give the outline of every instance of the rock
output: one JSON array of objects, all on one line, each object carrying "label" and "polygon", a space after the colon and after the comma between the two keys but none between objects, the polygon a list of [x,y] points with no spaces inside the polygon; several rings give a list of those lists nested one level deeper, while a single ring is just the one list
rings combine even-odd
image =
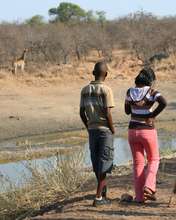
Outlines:
[{"label": "rock", "polygon": [[21,119],[17,116],[9,116],[9,119],[14,119],[19,120]]},{"label": "rock", "polygon": [[124,194],[122,194],[120,201],[123,202],[132,202],[133,200],[133,196],[130,195],[126,193]]}]

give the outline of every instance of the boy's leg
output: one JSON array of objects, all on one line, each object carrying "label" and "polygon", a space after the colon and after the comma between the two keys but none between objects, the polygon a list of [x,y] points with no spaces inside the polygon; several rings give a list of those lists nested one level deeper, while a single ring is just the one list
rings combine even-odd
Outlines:
[{"label": "boy's leg", "polygon": [[101,198],[102,196],[103,191],[106,186],[106,174],[100,174],[98,178],[98,182],[97,191],[96,198]]},{"label": "boy's leg", "polygon": [[[105,184],[102,190],[102,193],[101,194],[103,198],[106,198],[107,196],[107,185]],[[97,179],[97,183],[99,183],[99,177],[98,173],[95,173],[96,179]],[[105,176],[105,180],[106,178],[106,174],[104,174]],[[106,183],[106,180],[105,181]],[[98,189],[97,190],[98,192]]]},{"label": "boy's leg", "polygon": [[89,137],[90,144],[91,158],[94,170],[97,180],[98,184],[97,185],[97,193],[93,205],[96,206],[108,204],[111,202],[105,198],[106,197],[102,195],[106,187],[106,173],[111,172],[112,167],[113,163],[113,138],[111,132],[108,130],[96,130],[96,132],[91,131],[90,133],[89,131],[90,136]]},{"label": "boy's leg", "polygon": [[89,146],[91,159],[93,170],[97,179],[98,182],[98,153],[99,155],[98,151],[99,151],[97,143],[98,130],[94,129],[90,130],[89,131]]},{"label": "boy's leg", "polygon": [[99,141],[98,140],[99,150],[99,162],[98,160],[99,166],[99,174],[97,177],[98,183],[97,192],[97,196],[101,196],[106,197],[107,186],[106,185],[106,174],[111,172],[113,165],[113,150],[114,152],[113,145],[113,136],[109,129],[105,130],[100,130]]},{"label": "boy's leg", "polygon": [[[93,169],[94,172],[97,180],[97,192],[96,197],[106,197],[106,185],[104,185],[106,176],[106,174],[100,175],[99,172],[99,145],[96,143],[98,143],[99,135],[99,131],[97,130],[90,130],[89,133],[89,145],[91,158]],[[102,188],[103,186],[103,190]],[[101,192],[102,190],[102,194]]]},{"label": "boy's leg", "polygon": [[111,204],[111,201],[105,197],[107,196],[105,194],[104,196],[104,191],[106,187],[106,173],[102,174],[101,173],[98,177],[98,181],[97,190],[96,197],[93,202],[93,206],[96,207],[103,205],[107,205]]}]

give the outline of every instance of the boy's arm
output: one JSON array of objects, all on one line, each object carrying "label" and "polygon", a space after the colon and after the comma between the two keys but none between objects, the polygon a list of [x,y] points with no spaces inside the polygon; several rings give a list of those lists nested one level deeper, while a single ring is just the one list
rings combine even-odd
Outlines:
[{"label": "boy's arm", "polygon": [[115,107],[113,93],[111,89],[109,87],[105,94],[105,112],[108,124],[108,126],[112,133],[113,134],[115,133],[115,129],[114,129],[112,116],[111,111],[112,108]]},{"label": "boy's arm", "polygon": [[84,107],[80,107],[80,116],[82,121],[86,128],[87,130],[88,128],[87,122],[88,122],[85,112],[85,108]]},{"label": "boy's arm", "polygon": [[80,117],[83,123],[88,130],[88,127],[87,122],[88,122],[85,110],[85,105],[84,94],[83,96],[84,93],[82,89],[81,93],[80,102]]},{"label": "boy's arm", "polygon": [[115,131],[112,118],[111,109],[112,108],[109,107],[105,108],[106,114],[107,119],[109,128],[111,130],[112,134],[115,134]]}]

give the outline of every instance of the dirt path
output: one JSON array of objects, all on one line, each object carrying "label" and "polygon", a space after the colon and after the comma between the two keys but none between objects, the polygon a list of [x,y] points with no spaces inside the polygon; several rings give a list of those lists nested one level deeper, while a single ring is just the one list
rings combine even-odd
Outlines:
[{"label": "dirt path", "polygon": [[84,188],[84,192],[78,194],[67,200],[53,204],[49,207],[45,208],[40,216],[32,218],[28,218],[28,220],[50,220],[48,219],[57,220],[89,220],[94,219],[101,220],[99,219],[110,220],[139,220],[143,219],[148,220],[176,220],[176,195],[173,196],[173,200],[172,205],[168,208],[168,203],[169,199],[172,194],[173,183],[175,179],[176,159],[165,160],[165,170],[159,173],[158,180],[157,202],[148,202],[144,205],[137,205],[130,203],[120,203],[120,198],[122,194],[127,192],[132,194],[132,175],[119,176],[118,171],[114,171],[113,176],[109,180],[109,188],[110,186],[109,196],[112,200],[112,204],[108,206],[104,206],[97,208],[92,207],[92,199],[94,198],[94,194],[95,182],[91,182],[87,184]]}]

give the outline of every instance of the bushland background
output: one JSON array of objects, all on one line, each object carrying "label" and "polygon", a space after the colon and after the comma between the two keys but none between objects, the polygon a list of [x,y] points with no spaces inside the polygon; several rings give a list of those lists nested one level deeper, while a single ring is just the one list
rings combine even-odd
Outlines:
[{"label": "bushland background", "polygon": [[[106,82],[112,87],[115,94],[115,99],[117,107],[114,111],[114,121],[128,121],[123,110],[123,105],[126,89],[133,84],[133,79],[137,75],[138,71],[146,65],[151,65],[156,72],[158,80],[157,87],[169,101],[169,108],[163,115],[161,119],[171,120],[175,117],[174,113],[176,103],[174,99],[176,72],[176,17],[158,17],[150,13],[144,11],[140,11],[114,20],[108,20],[104,11],[86,11],[77,5],[70,3],[61,3],[58,7],[49,9],[50,20],[46,21],[41,15],[36,15],[22,22],[16,22],[8,23],[3,21],[0,25],[0,75],[1,107],[0,111],[1,115],[0,136],[1,139],[25,135],[49,132],[74,128],[82,126],[79,117],[79,98],[81,88],[92,79],[92,70],[95,63],[100,60],[106,60],[109,66],[109,74]],[[26,47],[27,48],[25,72],[23,74],[19,69],[14,75],[12,65],[15,60],[20,57]]]}]

